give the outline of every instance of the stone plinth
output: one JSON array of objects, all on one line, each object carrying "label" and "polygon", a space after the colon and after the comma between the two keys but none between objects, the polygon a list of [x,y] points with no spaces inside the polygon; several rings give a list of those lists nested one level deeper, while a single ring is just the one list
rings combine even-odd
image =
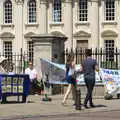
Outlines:
[{"label": "stone plinth", "polygon": [[57,63],[61,63],[63,61],[62,58],[62,52],[64,52],[64,43],[67,39],[67,37],[63,36],[54,35],[50,34],[40,34],[36,35],[32,35],[31,38],[33,40],[34,48],[34,62],[35,68],[36,68],[38,72],[38,76],[39,78],[41,77],[41,73],[40,58],[41,58],[52,61]]}]

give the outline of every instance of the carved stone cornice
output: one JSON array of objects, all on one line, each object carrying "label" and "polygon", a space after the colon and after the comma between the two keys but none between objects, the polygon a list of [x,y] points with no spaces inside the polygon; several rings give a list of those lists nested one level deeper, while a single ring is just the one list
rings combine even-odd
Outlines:
[{"label": "carved stone cornice", "polygon": [[18,4],[23,4],[24,2],[24,0],[15,0],[15,3]]},{"label": "carved stone cornice", "polygon": [[71,3],[73,1],[71,0],[61,0],[66,3]]},{"label": "carved stone cornice", "polygon": [[91,0],[91,2],[96,2],[100,3],[100,0]]},{"label": "carved stone cornice", "polygon": [[40,4],[46,4],[47,2],[47,0],[40,0]]},{"label": "carved stone cornice", "polygon": [[98,2],[100,0],[90,0],[93,2]]}]

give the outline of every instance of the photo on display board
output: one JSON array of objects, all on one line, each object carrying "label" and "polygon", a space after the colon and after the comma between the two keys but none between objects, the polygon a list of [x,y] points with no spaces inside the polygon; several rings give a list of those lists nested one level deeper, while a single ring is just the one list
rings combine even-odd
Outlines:
[{"label": "photo on display board", "polygon": [[20,77],[18,83],[19,85],[23,85],[24,79],[25,78]]},{"label": "photo on display board", "polygon": [[12,78],[11,77],[7,77],[6,79],[7,81],[7,85],[10,85],[12,80]]},{"label": "photo on display board", "polygon": [[23,86],[18,86],[18,91],[19,93],[23,93]]},{"label": "photo on display board", "polygon": [[2,77],[2,85],[6,85],[6,78],[4,77]]},{"label": "photo on display board", "polygon": [[18,77],[14,77],[13,80],[13,84],[17,84],[18,82]]},{"label": "photo on display board", "polygon": [[6,86],[2,86],[2,93],[6,93],[7,91],[7,87]]},{"label": "photo on display board", "polygon": [[12,92],[12,90],[11,87],[12,89],[11,85],[7,85],[7,92]]},{"label": "photo on display board", "polygon": [[13,85],[13,93],[17,93],[18,92],[17,87],[16,85]]}]

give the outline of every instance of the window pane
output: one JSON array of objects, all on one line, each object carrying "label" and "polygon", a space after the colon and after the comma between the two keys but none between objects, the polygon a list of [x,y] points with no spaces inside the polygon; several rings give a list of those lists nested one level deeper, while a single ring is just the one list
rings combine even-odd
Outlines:
[{"label": "window pane", "polygon": [[88,11],[88,7],[87,2],[89,1],[85,0],[79,0],[79,21],[87,21]]},{"label": "window pane", "polygon": [[9,61],[12,61],[12,41],[6,41],[3,43],[3,48],[5,49],[3,49],[6,59],[7,57]]},{"label": "window pane", "polygon": [[54,1],[53,12],[53,21],[56,22],[61,22],[62,20],[62,16],[61,12],[62,14],[61,5],[61,0],[56,0]]},{"label": "window pane", "polygon": [[106,57],[106,61],[114,61],[114,53],[113,55],[114,51],[114,40],[105,40],[104,44],[105,42],[105,50],[107,54]]},{"label": "window pane", "polygon": [[27,44],[27,52],[29,57],[29,61],[33,62],[33,42],[32,41],[28,41]]},{"label": "window pane", "polygon": [[106,0],[105,13],[106,11],[105,15],[106,13],[106,21],[111,21],[115,20],[115,4],[114,0]]},{"label": "window pane", "polygon": [[30,0],[29,3],[28,7],[29,17],[29,23],[36,23],[36,1],[34,0]]},{"label": "window pane", "polygon": [[6,0],[8,1],[5,1],[4,6],[4,22],[7,23],[12,23],[12,4],[10,0]]}]

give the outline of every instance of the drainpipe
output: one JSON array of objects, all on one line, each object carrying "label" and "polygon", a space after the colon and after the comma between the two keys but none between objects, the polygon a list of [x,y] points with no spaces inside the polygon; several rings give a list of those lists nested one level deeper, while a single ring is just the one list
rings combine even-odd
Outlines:
[{"label": "drainpipe", "polygon": [[[99,7],[98,9],[98,51],[100,48],[100,19],[99,14],[100,16],[99,11]],[[99,4],[98,8],[101,4],[100,2],[102,1],[98,0],[98,6]]]},{"label": "drainpipe", "polygon": [[24,48],[23,43],[23,6],[24,2],[23,0],[22,9],[22,48]]}]

